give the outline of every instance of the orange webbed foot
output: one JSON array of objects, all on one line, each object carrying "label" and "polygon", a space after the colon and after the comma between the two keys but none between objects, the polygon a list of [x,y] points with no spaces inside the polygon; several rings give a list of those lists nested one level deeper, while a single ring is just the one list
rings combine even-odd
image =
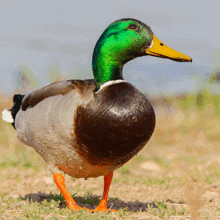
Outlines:
[{"label": "orange webbed foot", "polygon": [[101,201],[97,207],[96,207],[95,211],[104,212],[109,211],[113,212],[117,212],[117,210],[112,209],[108,209],[107,206],[107,201],[108,193],[111,183],[113,176],[113,172],[111,172],[111,173],[104,177],[104,188],[103,197]]},{"label": "orange webbed foot", "polygon": [[113,209],[109,209],[106,207],[98,207],[93,211],[104,212],[108,212],[106,211],[114,212],[118,212],[118,211]]},{"label": "orange webbed foot", "polygon": [[68,203],[70,202],[66,201],[66,203],[69,209],[74,211],[75,212],[79,211],[80,210],[87,210],[91,212],[92,214],[94,211],[94,210],[83,207],[76,205],[71,205],[73,204],[69,205]]},{"label": "orange webbed foot", "polygon": [[94,212],[93,210],[78,206],[75,201],[68,192],[65,186],[65,184],[64,177],[59,173],[55,173],[54,175],[54,179],[57,186],[60,190],[62,194],[63,195],[66,202],[67,206],[69,209],[74,211],[75,212],[76,212],[81,209],[91,211],[89,212]]},{"label": "orange webbed foot", "polygon": [[87,210],[92,213],[94,212],[94,210],[82,207],[78,206],[73,208],[69,208],[69,206],[67,207],[75,212],[77,212],[79,210]]}]

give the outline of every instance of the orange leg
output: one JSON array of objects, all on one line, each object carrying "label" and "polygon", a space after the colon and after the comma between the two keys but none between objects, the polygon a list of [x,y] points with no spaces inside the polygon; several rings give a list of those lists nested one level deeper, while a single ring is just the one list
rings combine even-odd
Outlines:
[{"label": "orange leg", "polygon": [[[96,207],[95,211],[97,211],[104,212],[108,210],[107,207],[107,199],[109,190],[112,180],[113,176],[113,172],[112,172],[106,176],[104,176],[104,190],[102,199],[97,207]],[[118,212],[116,210],[110,209],[110,211]]]},{"label": "orange leg", "polygon": [[[64,177],[59,173],[55,173],[54,175],[54,179],[57,186],[61,192],[64,197],[64,198],[69,209],[74,210],[75,212],[79,210],[80,209],[86,209],[86,208],[81,207],[77,205],[75,201],[68,192],[65,186]],[[90,211],[93,211],[91,210],[87,209]]]}]

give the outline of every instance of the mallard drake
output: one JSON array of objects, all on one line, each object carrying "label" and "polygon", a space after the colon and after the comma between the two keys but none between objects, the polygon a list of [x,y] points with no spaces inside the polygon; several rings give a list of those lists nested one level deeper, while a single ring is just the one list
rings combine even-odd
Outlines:
[{"label": "mallard drake", "polygon": [[192,62],[191,58],[170,48],[161,42],[153,33],[149,26],[135,19],[122,19],[114,22],[107,27],[97,42],[94,50],[92,63],[94,80],[69,80],[56,82],[35,91],[29,93],[24,96],[19,94],[14,96],[14,105],[12,109],[3,111],[3,119],[13,124],[17,132],[18,139],[25,144],[34,148],[42,157],[47,163],[57,185],[65,199],[68,208],[76,211],[83,208],[78,206],[66,189],[63,176],[60,171],[77,178],[86,178],[104,176],[104,187],[103,198],[95,211],[107,211],[107,200],[109,188],[113,177],[113,171],[117,169],[127,162],[143,148],[150,138],[154,130],[155,124],[155,113],[150,103],[142,93],[132,85],[123,79],[122,69],[125,63],[137,57],[148,55],[169,59],[182,62]]}]

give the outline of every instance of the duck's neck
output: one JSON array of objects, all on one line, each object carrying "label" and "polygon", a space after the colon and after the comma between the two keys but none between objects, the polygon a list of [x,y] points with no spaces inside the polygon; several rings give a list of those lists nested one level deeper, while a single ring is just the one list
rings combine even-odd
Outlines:
[{"label": "duck's neck", "polygon": [[96,90],[97,89],[99,89],[100,85],[101,85],[108,81],[113,80],[123,79],[122,70],[124,64],[122,62],[114,60],[115,59],[111,56],[108,56],[108,54],[98,53],[97,55],[94,50],[93,59],[93,64],[92,62],[93,69],[93,73],[97,86]]},{"label": "duck's neck", "polygon": [[128,60],[127,56],[128,56],[124,50],[123,46],[119,44],[115,45],[111,40],[111,34],[106,34],[106,30],[99,39],[97,43],[96,44],[93,54],[92,64],[93,74],[97,85],[96,90],[98,90],[102,84],[103,84],[111,80],[123,79],[122,70],[122,69],[124,65]]}]

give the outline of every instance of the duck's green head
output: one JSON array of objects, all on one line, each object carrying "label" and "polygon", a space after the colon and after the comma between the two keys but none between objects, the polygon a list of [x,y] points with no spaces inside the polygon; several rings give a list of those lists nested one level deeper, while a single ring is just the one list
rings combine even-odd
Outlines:
[{"label": "duck's green head", "polygon": [[93,71],[96,82],[98,87],[102,84],[110,80],[123,79],[122,72],[123,65],[127,62],[137,57],[148,55],[156,56],[163,58],[168,58],[176,61],[185,62],[190,62],[193,60],[191,58],[168,47],[155,37],[149,26],[137,20],[133,19],[122,19],[114,22],[108,26],[99,39],[95,47],[93,55]]}]

